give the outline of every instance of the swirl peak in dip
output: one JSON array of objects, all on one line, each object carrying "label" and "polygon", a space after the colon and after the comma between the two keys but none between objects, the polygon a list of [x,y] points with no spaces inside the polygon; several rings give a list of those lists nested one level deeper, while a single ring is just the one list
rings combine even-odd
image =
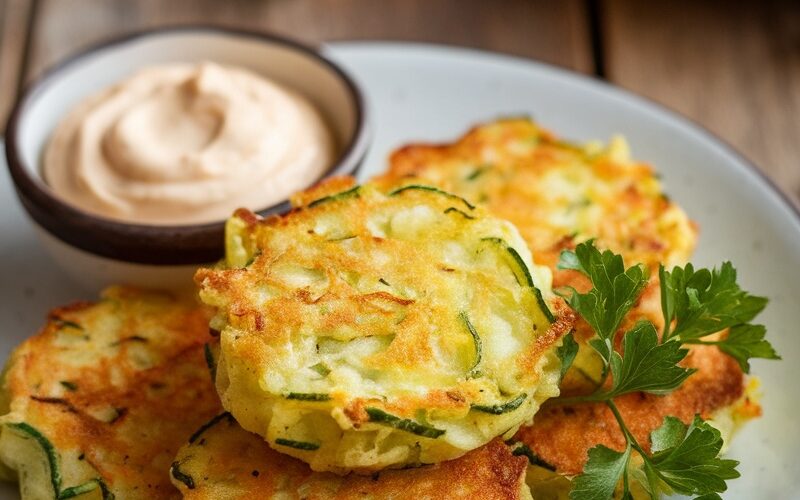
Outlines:
[{"label": "swirl peak in dip", "polygon": [[64,118],[52,136],[44,154],[43,166],[45,182],[65,201],[85,211],[124,222],[171,225],[210,222],[225,219],[238,207],[260,210],[280,202],[318,180],[331,165],[336,154],[334,141],[319,112],[304,97],[248,70],[209,63],[195,65],[181,64],[150,67],[83,101]]}]

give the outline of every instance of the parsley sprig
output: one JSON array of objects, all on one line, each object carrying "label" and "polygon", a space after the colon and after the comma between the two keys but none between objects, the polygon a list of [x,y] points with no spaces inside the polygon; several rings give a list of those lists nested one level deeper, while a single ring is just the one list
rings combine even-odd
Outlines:
[{"label": "parsley sprig", "polygon": [[[651,453],[647,453],[628,428],[614,401],[617,397],[634,392],[664,395],[679,387],[695,371],[679,365],[689,351],[683,346],[694,344],[715,345],[736,360],[745,372],[749,372],[749,359],[754,358],[780,359],[765,337],[764,326],[749,324],[765,306],[767,299],[749,294],[738,286],[735,268],[727,261],[718,270],[696,269],[690,264],[668,271],[662,266],[659,271],[662,308],[666,325],[660,339],[654,325],[647,321],[638,322],[621,337],[622,350],[615,350],[620,325],[638,299],[649,279],[647,269],[640,264],[625,269],[622,257],[609,251],[599,251],[591,241],[578,245],[575,250],[562,252],[558,268],[575,270],[587,276],[593,285],[589,292],[581,293],[570,287],[558,291],[570,306],[584,318],[597,335],[588,342],[604,361],[603,382],[593,394],[562,399],[561,403],[602,402],[611,410],[626,440],[626,448],[621,452],[599,445],[591,449],[583,473],[576,478],[570,497],[574,500],[606,500],[612,497],[621,482],[622,498],[630,498],[630,480],[636,479],[654,499],[662,491],[702,496],[704,500],[716,497],[727,488],[725,481],[740,476],[735,467],[739,462],[718,458],[723,442],[718,431],[698,416],[688,427],[675,417],[666,417],[662,425],[650,434]],[[567,371],[580,347],[569,334],[558,353],[562,361],[562,374]],[[630,473],[629,465],[634,452],[642,458],[642,470]],[[729,333],[719,335],[726,328]]]},{"label": "parsley sprig", "polygon": [[[662,336],[663,341],[676,339],[685,344],[715,344],[724,352],[732,356],[745,372],[749,373],[749,359],[755,358],[780,359],[768,341],[764,340],[765,330],[764,326],[748,324],[766,307],[767,298],[752,295],[741,289],[736,280],[736,270],[730,262],[726,262],[718,269],[696,269],[689,263],[684,268],[676,267],[669,273],[662,265],[660,271],[662,309],[666,327]],[[705,338],[730,327],[727,337],[715,340]]]}]

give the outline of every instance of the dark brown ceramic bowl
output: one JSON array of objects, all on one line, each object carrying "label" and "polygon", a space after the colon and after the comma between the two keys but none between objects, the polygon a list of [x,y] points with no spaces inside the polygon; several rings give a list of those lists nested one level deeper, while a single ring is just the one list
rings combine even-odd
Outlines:
[{"label": "dark brown ceramic bowl", "polygon": [[[14,108],[7,125],[6,156],[19,199],[58,260],[81,278],[90,271],[91,262],[78,262],[83,257],[95,256],[101,268],[108,268],[107,276],[97,283],[118,281],[139,282],[144,270],[157,272],[171,266],[192,267],[217,260],[222,256],[224,221],[193,225],[165,226],[124,223],[85,212],[61,201],[42,179],[40,164],[42,153],[52,132],[62,117],[82,99],[126,77],[144,66],[174,62],[199,62],[207,60],[244,67],[273,79],[309,98],[322,113],[339,144],[340,155],[324,176],[351,175],[357,171],[367,151],[370,138],[365,100],[356,83],[341,67],[316,50],[286,39],[268,34],[206,27],[175,27],[137,33],[96,45],[57,65],[28,87]],[[287,201],[257,211],[262,215],[279,213],[289,209]],[[131,263],[135,274],[109,270],[117,263]],[[142,284],[150,284],[155,278],[150,277]]]}]

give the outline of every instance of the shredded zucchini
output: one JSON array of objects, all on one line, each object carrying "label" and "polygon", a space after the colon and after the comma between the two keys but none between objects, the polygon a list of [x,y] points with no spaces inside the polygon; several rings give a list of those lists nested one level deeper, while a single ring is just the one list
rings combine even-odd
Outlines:
[{"label": "shredded zucchini", "polygon": [[180,462],[173,462],[170,468],[170,472],[172,477],[186,485],[187,488],[191,490],[195,488],[195,484],[193,478],[180,470]]},{"label": "shredded zucchini", "polygon": [[324,364],[320,362],[321,363],[316,363],[316,364],[309,367],[309,368],[317,373],[323,377],[327,376],[330,372],[331,370]]},{"label": "shredded zucchini", "polygon": [[513,456],[526,456],[528,459],[530,464],[541,467],[552,472],[556,472],[556,468],[552,465],[546,462],[536,455],[534,451],[529,446],[522,442],[506,442],[513,447],[512,452]]},{"label": "shredded zucchini", "polygon": [[511,269],[518,284],[531,288],[543,313],[550,323],[554,322],[555,318],[545,302],[540,290],[534,284],[531,273],[526,264],[516,249],[508,245],[506,241],[500,238],[492,237],[487,238],[482,238],[481,241],[491,243],[496,246],[505,249],[504,255],[504,259]]},{"label": "shredded zucchini", "polygon": [[329,401],[331,398],[329,394],[321,393],[301,393],[291,392],[286,395],[286,399],[290,399],[306,401],[317,401],[321,402],[325,401]]},{"label": "shredded zucchini", "polygon": [[319,449],[320,444],[300,441],[291,440],[282,438],[277,438],[275,441],[276,444],[302,450],[313,451]]},{"label": "shredded zucchini", "polygon": [[213,418],[208,422],[199,428],[189,439],[189,444],[193,444],[204,432],[218,423],[222,420],[226,418],[233,420],[232,416],[229,412],[225,412],[218,415]]},{"label": "shredded zucchini", "polygon": [[103,500],[113,500],[114,496],[101,478],[94,478],[80,485],[70,487],[62,489],[62,484],[63,480],[60,467],[59,457],[53,445],[39,430],[24,422],[6,424],[8,428],[13,429],[23,434],[28,438],[35,440],[45,453],[48,465],[51,486],[53,490],[55,499],[59,500],[73,498],[100,488],[102,493]]},{"label": "shredded zucchini", "polygon": [[520,407],[527,398],[527,394],[523,393],[515,398],[503,404],[497,405],[472,405],[471,408],[477,411],[498,415],[513,411]]},{"label": "shredded zucchini", "polygon": [[442,195],[451,198],[459,200],[470,210],[474,210],[476,207],[464,198],[459,196],[439,189],[431,186],[423,185],[417,185],[413,184],[398,188],[388,193],[388,196],[395,196],[407,191],[412,190],[426,191]]},{"label": "shredded zucchini", "polygon": [[209,370],[212,382],[216,382],[216,374],[217,368],[216,363],[210,344],[206,343],[204,346],[204,354],[205,360]]},{"label": "shredded zucchini", "polygon": [[472,337],[476,353],[475,360],[471,368],[470,367],[468,378],[474,378],[480,375],[478,369],[482,359],[482,340],[469,319],[467,314],[465,311],[461,311],[459,315],[466,327]]},{"label": "shredded zucchini", "polygon": [[421,436],[431,438],[437,438],[445,433],[445,430],[439,429],[421,424],[415,421],[408,419],[404,419],[388,413],[377,408],[367,407],[366,411],[370,418],[370,422],[382,423],[398,429],[412,433]]},{"label": "shredded zucchini", "polygon": [[313,201],[308,204],[308,208],[312,208],[328,202],[336,201],[358,196],[361,186],[356,186],[345,191],[331,195],[323,197]]},{"label": "shredded zucchini", "polygon": [[469,220],[473,220],[476,218],[454,207],[448,207],[444,212],[444,214],[453,213],[459,214],[460,215]]}]

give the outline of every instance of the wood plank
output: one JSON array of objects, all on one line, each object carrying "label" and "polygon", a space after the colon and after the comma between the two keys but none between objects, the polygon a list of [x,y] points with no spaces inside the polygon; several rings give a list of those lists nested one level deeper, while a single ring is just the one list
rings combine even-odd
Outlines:
[{"label": "wood plank", "polygon": [[530,57],[585,72],[592,72],[593,66],[584,2],[580,0],[557,2],[521,0],[506,0],[501,9],[494,3],[481,0],[229,0],[222,2],[215,0],[123,0],[111,2],[104,0],[41,0],[33,30],[33,40],[27,78],[31,78],[47,66],[86,45],[104,38],[144,28],[172,24],[203,23],[272,31],[312,43],[328,40],[369,38],[422,41],[470,46]]},{"label": "wood plank", "polygon": [[341,0],[326,1],[310,0],[276,0],[271,2],[267,28],[288,35],[297,35],[314,42],[325,40],[358,39],[405,40],[449,44],[493,50],[537,59],[584,72],[594,71],[584,2],[577,0],[558,2],[519,0],[505,0],[502,5],[481,0]]},{"label": "wood plank", "polygon": [[28,0],[0,0],[0,134],[3,131],[8,114],[16,98],[22,70],[27,38],[27,32],[32,8],[32,2]]},{"label": "wood plank", "polygon": [[47,67],[67,56],[89,45],[134,31],[163,25],[186,24],[197,24],[238,25],[251,29],[265,14],[267,2],[248,1],[182,0],[124,0],[118,1],[96,0],[39,0],[39,6],[32,30],[32,42],[26,79],[30,80]]},{"label": "wood plank", "polygon": [[697,1],[685,0],[643,2],[636,0],[609,0],[601,9],[601,14],[606,76],[613,82],[659,101],[699,122],[740,150],[796,200],[800,197],[800,121],[800,1],[749,2]]}]

